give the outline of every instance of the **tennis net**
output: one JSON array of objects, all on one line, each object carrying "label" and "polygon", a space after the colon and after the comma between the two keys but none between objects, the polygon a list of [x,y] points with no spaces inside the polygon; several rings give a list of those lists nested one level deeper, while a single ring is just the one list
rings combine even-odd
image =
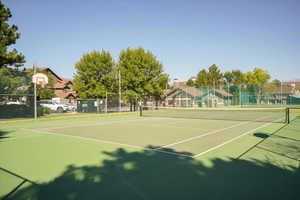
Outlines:
[{"label": "tennis net", "polygon": [[153,107],[145,106],[140,108],[140,115],[144,117],[150,117],[173,118],[197,119],[218,120],[244,121],[270,122],[285,123],[287,122],[287,115],[288,113],[286,108],[190,108],[168,107]]}]

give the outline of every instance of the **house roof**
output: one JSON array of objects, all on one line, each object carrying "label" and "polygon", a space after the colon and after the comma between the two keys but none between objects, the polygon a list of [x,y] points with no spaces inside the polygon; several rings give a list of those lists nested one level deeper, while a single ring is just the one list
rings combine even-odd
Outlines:
[{"label": "house roof", "polygon": [[174,82],[174,86],[177,87],[183,86],[183,87],[187,86],[185,82]]},{"label": "house roof", "polygon": [[282,82],[282,85],[285,86],[295,87],[295,88],[300,90],[300,81],[298,80],[294,81],[288,81]]},{"label": "house roof", "polygon": [[196,88],[188,86],[184,85],[186,86],[178,86],[177,88],[181,89],[183,91],[188,94],[192,96],[202,96],[203,94],[201,91]]},{"label": "house roof", "polygon": [[60,98],[64,99],[71,96],[76,97],[77,97],[76,93],[74,92],[66,92],[58,90],[56,90],[55,93],[56,96]]},{"label": "house roof", "polygon": [[60,89],[66,88],[65,87],[66,85],[70,83],[71,85],[72,83],[72,81],[68,79],[62,78],[62,80],[61,81],[57,81],[54,85],[53,88]]},{"label": "house roof", "polygon": [[39,69],[39,70],[51,73],[53,75],[57,78],[57,80],[61,81],[63,79],[57,75],[54,71],[47,67],[42,67],[37,69]]},{"label": "house roof", "polygon": [[165,97],[169,96],[173,96],[176,95],[176,91],[178,91],[178,89],[185,92],[186,93],[192,96],[201,96],[204,94],[201,91],[193,87],[187,86],[178,86],[172,89],[168,89],[165,93],[164,95]]},{"label": "house roof", "polygon": [[290,86],[291,85],[282,85],[282,87],[278,87],[274,93],[274,94],[278,94],[282,93],[287,94],[293,94],[295,92],[295,88]]},{"label": "house roof", "polygon": [[[185,93],[194,97],[200,97],[206,94],[200,90],[194,87],[192,87],[185,85],[178,85],[180,86],[176,86],[174,89],[170,89],[166,91],[165,96],[171,96],[175,91],[179,89],[185,92]],[[224,97],[229,97],[233,96],[233,95],[223,90],[218,89],[214,89],[215,92],[223,96]]]}]

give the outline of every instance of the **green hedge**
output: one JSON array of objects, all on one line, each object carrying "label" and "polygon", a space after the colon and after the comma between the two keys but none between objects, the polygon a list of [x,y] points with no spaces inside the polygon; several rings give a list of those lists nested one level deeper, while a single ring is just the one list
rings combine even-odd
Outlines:
[{"label": "green hedge", "polygon": [[[5,104],[6,105],[0,105],[0,118],[33,118],[34,116],[34,107],[29,105],[19,105],[13,104],[9,105]],[[49,108],[45,108],[40,106],[37,107],[37,112],[38,116],[42,116],[48,114],[50,114],[51,110]]]}]

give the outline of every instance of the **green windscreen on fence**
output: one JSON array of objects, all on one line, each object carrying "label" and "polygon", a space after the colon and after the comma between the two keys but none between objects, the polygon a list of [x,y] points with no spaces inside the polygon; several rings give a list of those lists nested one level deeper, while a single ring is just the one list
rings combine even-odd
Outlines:
[{"label": "green windscreen on fence", "polygon": [[279,86],[273,86],[269,84],[263,85],[229,85],[207,86],[200,87],[196,86],[191,86],[183,85],[175,86],[164,93],[160,105],[164,106],[181,107],[251,107],[271,108],[278,107],[287,107],[287,105],[300,106],[300,96],[296,96],[294,92],[293,88],[289,87],[285,87],[284,90]]}]

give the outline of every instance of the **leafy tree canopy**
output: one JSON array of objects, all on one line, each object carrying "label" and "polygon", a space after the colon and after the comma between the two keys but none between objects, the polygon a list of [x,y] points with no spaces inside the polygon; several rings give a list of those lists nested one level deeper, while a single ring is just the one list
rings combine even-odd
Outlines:
[{"label": "leafy tree canopy", "polygon": [[12,15],[9,8],[5,7],[5,6],[0,0],[0,68],[4,67],[5,66],[15,66],[17,67],[22,65],[25,61],[25,60],[24,56],[15,49],[13,49],[9,51],[8,47],[15,44],[16,40],[20,37],[20,33],[17,32],[18,28],[15,24],[11,26],[7,23],[10,17],[11,19]]},{"label": "leafy tree canopy", "polygon": [[216,86],[222,84],[223,80],[223,75],[220,71],[218,67],[214,64],[208,68],[208,71],[207,71],[204,69],[201,70],[197,75],[196,82],[196,86],[201,87],[207,86],[211,86],[215,85]]},{"label": "leafy tree canopy", "polygon": [[208,68],[208,77],[209,85],[218,85],[222,84],[223,80],[223,75],[218,67],[214,64],[212,65]]},{"label": "leafy tree canopy", "polygon": [[25,93],[24,88],[21,87],[29,84],[30,79],[24,71],[19,71],[19,70],[6,67],[2,67],[1,69],[0,67],[0,94],[18,94]]},{"label": "leafy tree canopy", "polygon": [[[195,84],[195,86],[199,87],[212,86],[233,85],[263,85],[268,83],[271,77],[271,75],[265,70],[259,68],[255,68],[251,71],[244,73],[240,70],[237,70],[227,71],[224,73],[221,72],[218,67],[214,64],[214,65],[210,66],[208,70],[203,69],[198,72]],[[187,84],[191,86],[193,86],[192,80],[190,79]],[[277,85],[279,84],[276,81]]]},{"label": "leafy tree canopy", "polygon": [[245,74],[246,78],[247,84],[251,84],[262,85],[267,83],[271,77],[269,73],[265,70],[258,68],[254,68],[252,71],[248,72]]},{"label": "leafy tree canopy", "polygon": [[163,72],[163,66],[150,51],[146,51],[142,48],[132,49],[128,48],[128,49],[121,51],[119,58],[118,70],[122,71],[121,72],[122,82],[122,90],[126,92],[124,93],[129,99],[134,100],[144,98],[148,96],[153,96],[158,100],[163,93],[164,89],[166,89],[168,81],[168,75]]},{"label": "leafy tree canopy", "polygon": [[109,52],[103,50],[101,51],[93,51],[89,53],[83,55],[79,62],[77,62],[75,66],[76,70],[73,83],[73,89],[78,93],[81,98],[95,98],[104,97],[107,90],[111,90],[114,84],[113,79],[113,71],[114,63],[112,58]]},{"label": "leafy tree canopy", "polygon": [[186,83],[186,85],[191,86],[191,87],[196,86],[196,83],[195,78],[190,78]]}]

